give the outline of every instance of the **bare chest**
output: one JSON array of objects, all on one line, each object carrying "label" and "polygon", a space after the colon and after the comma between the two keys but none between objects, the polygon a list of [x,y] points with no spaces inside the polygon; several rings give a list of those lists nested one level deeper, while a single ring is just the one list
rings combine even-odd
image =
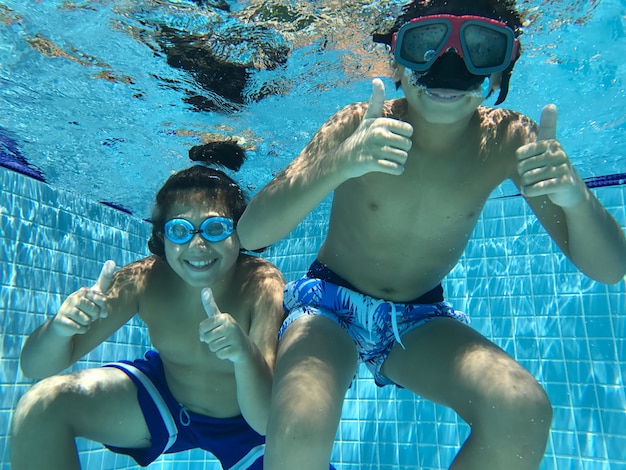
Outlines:
[{"label": "bare chest", "polygon": [[[229,362],[218,359],[208,349],[207,345],[199,340],[199,326],[207,317],[200,301],[182,301],[177,297],[166,298],[162,295],[154,295],[144,299],[141,305],[139,315],[148,327],[151,341],[154,348],[158,350],[163,358],[174,364],[179,364],[181,368],[194,369],[195,373],[209,373],[213,371],[224,372],[232,371],[232,367]],[[243,309],[233,305],[223,305],[220,310],[233,316],[242,329],[247,332],[250,325],[250,320]]]},{"label": "bare chest", "polygon": [[217,358],[199,338],[198,325],[207,317],[202,308],[194,308],[163,300],[158,300],[144,302],[141,308],[140,315],[148,327],[152,347],[158,351],[163,361],[168,385],[175,398],[193,411],[216,417],[225,417],[234,416],[240,413],[236,397],[236,383],[233,364],[229,361]]},{"label": "bare chest", "polygon": [[344,185],[336,190],[328,236],[321,256],[324,261],[362,290],[380,297],[405,300],[417,297],[440,282],[458,261],[472,234],[485,202],[493,190],[504,178],[505,171],[485,170],[475,166],[461,164],[456,168],[422,165],[418,172],[414,169],[399,176],[372,173]]},{"label": "bare chest", "polygon": [[429,239],[432,243],[439,241],[445,245],[455,245],[454,239],[465,235],[473,230],[485,202],[493,190],[504,178],[504,172],[487,171],[468,165],[463,165],[448,167],[444,165],[431,166],[421,165],[418,170],[413,169],[399,176],[372,173],[336,191],[337,203],[335,208],[349,207],[350,216],[345,210],[342,217],[353,217],[353,226],[360,220],[369,227],[364,232],[369,234],[387,244],[395,240],[401,243],[410,245],[413,239],[417,244]]}]

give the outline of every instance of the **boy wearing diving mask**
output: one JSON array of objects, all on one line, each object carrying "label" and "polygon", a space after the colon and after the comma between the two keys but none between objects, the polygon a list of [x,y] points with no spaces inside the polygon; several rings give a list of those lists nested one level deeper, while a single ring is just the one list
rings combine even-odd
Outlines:
[{"label": "boy wearing diving mask", "polygon": [[375,79],[370,103],[357,103],[342,109],[323,126],[299,156],[252,199],[238,226],[240,241],[248,250],[266,246],[287,235],[324,197],[334,193],[327,236],[306,277],[286,285],[284,304],[289,314],[281,330],[267,439],[265,469],[322,470],[328,465],[345,395],[359,360],[367,365],[379,386],[397,385],[454,410],[472,429],[450,467],[456,469],[537,469],[544,453],[553,412],[547,396],[533,376],[499,347],[469,326],[467,317],[444,300],[441,282],[461,257],[489,194],[505,180],[512,180],[560,249],[586,276],[603,283],[621,282],[626,270],[626,241],[621,229],[579,177],[556,137],[556,107],[545,107],[539,125],[517,112],[480,106],[487,95],[498,92],[498,103],[506,98],[510,73],[521,51],[518,39],[522,19],[510,0],[418,0],[406,6],[390,32],[375,35],[375,40],[389,45],[393,55],[393,77],[403,88],[405,99],[386,100],[382,81]]},{"label": "boy wearing diving mask", "polygon": [[[515,62],[520,57],[519,25],[515,25],[515,29],[504,22],[473,14],[464,15],[438,14],[429,14],[415,18],[402,25],[399,29],[386,34],[374,34],[374,41],[390,45],[396,63],[404,67],[406,73],[412,76],[412,85],[424,87],[426,93],[433,89],[452,89],[479,93],[486,88],[487,96],[493,91],[491,79],[497,80],[493,88],[501,88],[496,105],[504,101],[508,92],[509,78]],[[510,22],[515,23],[516,18],[514,15]]]}]

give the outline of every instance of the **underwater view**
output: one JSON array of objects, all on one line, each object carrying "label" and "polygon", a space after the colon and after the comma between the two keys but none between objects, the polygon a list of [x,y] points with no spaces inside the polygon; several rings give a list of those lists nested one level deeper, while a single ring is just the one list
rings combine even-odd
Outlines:
[{"label": "underwater view", "polygon": [[[170,172],[188,166],[187,149],[217,136],[234,137],[250,152],[243,183],[253,193],[297,155],[324,120],[346,104],[369,99],[372,77],[389,78],[388,51],[370,40],[373,31],[397,16],[403,3],[391,1],[373,2],[265,2],[157,1],[3,2],[0,7],[2,72],[0,133],[3,164],[24,162],[31,171],[55,187],[67,189],[94,200],[116,204],[143,218],[149,215],[153,193]],[[526,13],[521,58],[516,65],[506,106],[538,120],[542,105],[554,102],[559,109],[559,133],[575,165],[584,178],[624,173],[626,144],[622,138],[624,125],[623,3],[617,0],[585,1],[520,2],[519,8]],[[393,96],[393,82],[387,81],[388,95]]]},{"label": "underwater view", "polygon": [[[193,150],[215,141],[235,142],[248,156],[240,172],[226,171],[250,199],[295,159],[327,119],[350,103],[369,101],[374,78],[382,78],[388,99],[404,96],[393,80],[388,47],[372,41],[372,33],[391,27],[406,2],[391,0],[370,1],[84,0],[0,0],[0,294],[0,469],[10,469],[9,428],[18,401],[36,381],[25,376],[19,368],[20,352],[29,334],[58,311],[65,298],[80,287],[93,286],[105,261],[112,258],[119,267],[148,256],[155,195],[172,173],[191,167]],[[554,410],[551,431],[541,469],[626,470],[626,282],[603,284],[585,276],[560,252],[510,180],[492,191],[460,260],[442,283],[447,299],[471,318],[471,326],[522,364],[546,391]],[[515,64],[505,103],[495,105],[497,93],[487,98],[484,105],[515,110],[538,122],[545,104],[555,104],[558,110],[557,136],[579,175],[624,231],[626,213],[626,0],[519,0],[516,5],[524,16],[520,57]],[[345,398],[330,463],[338,470],[448,469],[469,432],[469,426],[450,409],[425,400],[401,387],[378,387],[367,368],[361,364]],[[278,267],[288,282],[305,275],[326,235],[331,203],[328,197],[288,235],[260,254]],[[70,368],[80,370],[123,359],[133,360],[152,347],[145,323],[135,316],[109,339]],[[79,458],[83,469],[139,469],[135,461],[85,439],[78,439]],[[223,468],[211,453],[195,449],[159,457],[149,468],[207,470]]]}]

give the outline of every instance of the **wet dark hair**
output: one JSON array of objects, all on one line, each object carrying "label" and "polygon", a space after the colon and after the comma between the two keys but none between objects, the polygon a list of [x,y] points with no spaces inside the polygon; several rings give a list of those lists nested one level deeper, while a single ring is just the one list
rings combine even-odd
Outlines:
[{"label": "wet dark hair", "polygon": [[237,183],[219,168],[227,168],[238,172],[245,159],[245,152],[235,141],[220,141],[192,147],[189,152],[189,158],[200,163],[171,175],[158,192],[152,216],[152,235],[148,242],[148,248],[153,254],[163,257],[165,253],[164,244],[164,227],[167,216],[173,204],[194,201],[199,199],[214,199],[224,204],[228,211],[228,215],[236,225],[247,205],[247,198]]},{"label": "wet dark hair", "polygon": [[[516,8],[516,0],[415,0],[403,7],[403,11],[389,30],[383,32],[377,31],[373,33],[373,41],[391,46],[393,34],[399,30],[403,25],[414,19],[419,17],[438,14],[473,15],[494,19],[503,22],[514,31],[515,37],[519,37],[522,33],[523,16]],[[510,77],[515,63],[511,63],[502,73],[502,79],[499,96],[495,104],[499,104],[504,101],[508,93]]]}]

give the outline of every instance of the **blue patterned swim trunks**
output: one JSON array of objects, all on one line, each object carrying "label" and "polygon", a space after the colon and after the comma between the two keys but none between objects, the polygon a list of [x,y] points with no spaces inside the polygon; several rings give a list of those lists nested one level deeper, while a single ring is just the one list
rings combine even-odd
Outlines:
[{"label": "blue patterned swim trunks", "polygon": [[321,315],[334,321],[346,331],[354,340],[360,359],[373,374],[376,384],[380,386],[395,384],[380,372],[383,363],[397,341],[404,348],[401,338],[410,331],[437,317],[449,317],[468,324],[470,320],[466,314],[455,311],[450,303],[441,300],[430,303],[396,303],[371,297],[346,287],[347,281],[339,285],[329,280],[310,276],[329,273],[327,277],[337,282],[338,276],[316,260],[307,275],[301,279],[287,284],[284,293],[284,308],[288,315],[280,331],[281,336],[290,324],[299,318],[308,315]]}]

